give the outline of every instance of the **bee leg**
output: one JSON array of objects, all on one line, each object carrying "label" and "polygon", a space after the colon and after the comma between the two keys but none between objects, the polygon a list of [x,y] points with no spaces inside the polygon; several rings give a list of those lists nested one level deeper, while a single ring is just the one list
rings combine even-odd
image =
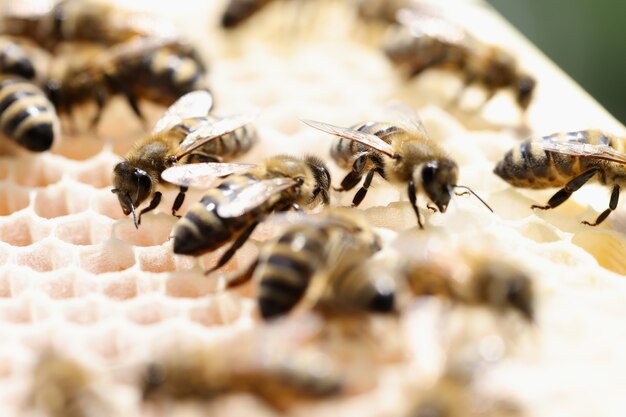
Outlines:
[{"label": "bee leg", "polygon": [[98,125],[101,119],[105,103],[105,97],[104,93],[99,89],[95,94],[94,98],[97,106],[96,113],[90,123],[89,129],[93,131]]},{"label": "bee leg", "polygon": [[438,212],[438,209],[430,204],[429,202],[426,207],[434,213]]},{"label": "bee leg", "polygon": [[420,217],[419,210],[416,200],[415,184],[414,184],[413,180],[410,180],[408,186],[408,196],[413,209],[416,215],[417,219],[418,226],[422,229],[424,228]]},{"label": "bee leg", "polygon": [[616,209],[619,200],[620,186],[616,184],[613,187],[609,204],[609,208],[608,208],[600,214],[594,223],[590,223],[586,221],[581,222],[584,224],[591,226],[596,226],[603,222],[609,215],[612,211]]},{"label": "bee leg", "polygon": [[365,156],[361,156],[355,160],[353,164],[352,171],[345,176],[341,183],[341,188],[333,188],[337,191],[346,191],[350,190],[356,186],[360,182],[363,175],[363,170],[364,170],[367,157]]},{"label": "bee leg", "polygon": [[593,168],[586,171],[569,181],[563,188],[553,195],[545,206],[533,205],[532,204],[531,209],[538,209],[545,210],[554,208],[565,202],[570,197],[572,193],[576,191],[580,188],[594,175],[598,172],[599,168]]},{"label": "bee leg", "polygon": [[181,186],[178,194],[173,204],[172,209],[172,215],[179,218],[182,216],[177,216],[176,213],[179,210],[183,203],[185,198],[185,194],[188,190],[188,187],[182,186]]},{"label": "bee leg", "polygon": [[458,196],[463,196],[470,195],[470,192],[469,191],[466,191],[462,192],[455,192],[455,195]]},{"label": "bee leg", "polygon": [[139,107],[137,99],[132,92],[126,85],[116,78],[108,74],[105,74],[105,77],[109,84],[113,86],[115,90],[121,92],[126,98],[128,103],[135,114],[142,122],[143,124],[147,123]]},{"label": "bee leg", "polygon": [[227,278],[225,285],[226,288],[233,288],[244,284],[251,280],[254,272],[259,262],[257,258],[250,266],[243,271],[232,277]]},{"label": "bee leg", "polygon": [[362,186],[357,192],[354,197],[352,203],[353,207],[357,207],[362,201],[366,195],[369,188],[373,179],[375,173],[379,172],[378,173],[382,175],[382,171],[378,168],[374,168],[369,171],[366,176]]},{"label": "bee leg", "polygon": [[153,210],[160,204],[161,199],[162,195],[161,192],[156,192],[149,204],[149,206],[141,210],[139,214],[137,223],[141,225],[141,217],[143,214]]},{"label": "bee leg", "polygon": [[237,238],[224,254],[220,258],[215,266],[207,271],[206,270],[206,274],[210,273],[222,267],[233,257],[237,250],[241,248],[246,241],[248,240],[252,233],[259,223],[260,222],[254,222],[240,235]]}]

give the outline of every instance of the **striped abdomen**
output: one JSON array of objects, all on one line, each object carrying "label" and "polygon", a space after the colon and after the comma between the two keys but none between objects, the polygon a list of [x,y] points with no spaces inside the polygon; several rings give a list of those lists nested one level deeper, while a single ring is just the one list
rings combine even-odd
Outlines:
[{"label": "striped abdomen", "polygon": [[167,106],[171,104],[180,97],[195,90],[207,90],[206,75],[206,69],[200,58],[192,48],[179,44],[163,47],[143,56],[128,57],[128,59],[121,61],[114,77],[118,77],[136,96],[145,99]]},{"label": "striped abdomen", "polygon": [[223,218],[217,214],[217,208],[220,204],[232,201],[237,198],[239,192],[247,186],[254,184],[257,180],[245,175],[234,175],[227,178],[217,187],[207,191],[200,201],[192,205],[186,215],[177,222],[172,231],[174,253],[189,255],[199,255],[216,249],[235,238],[257,219],[268,207],[264,204],[239,217]]},{"label": "striped abdomen", "polygon": [[[377,163],[382,165],[382,154],[358,142],[342,138],[340,138],[332,144],[330,152],[331,158],[341,167],[346,169],[352,167],[355,157],[360,154],[366,153]],[[376,135],[387,143],[391,143],[392,136],[400,132],[400,128],[389,123],[368,122],[351,127],[351,129]]]},{"label": "striped abdomen", "polygon": [[301,300],[313,276],[324,264],[326,257],[328,234],[322,229],[304,225],[292,227],[279,238],[277,242],[265,247],[258,257],[258,264],[254,276],[259,282],[259,307],[262,318],[267,319],[287,313]]},{"label": "striped abdomen", "polygon": [[[525,141],[515,148],[507,152],[502,160],[495,166],[494,173],[512,185],[517,187],[541,189],[562,186],[574,177],[599,163],[597,159],[578,157],[552,152],[547,152],[533,145],[533,141]],[[584,130],[575,132],[557,133],[541,138],[541,141],[586,143],[600,145],[621,146],[615,140],[599,131],[595,130]]]},{"label": "striped abdomen", "polygon": [[20,76],[27,79],[32,79],[35,75],[35,68],[31,60],[24,49],[8,37],[0,36],[0,73],[5,74],[12,74]]},{"label": "striped abdomen", "polygon": [[30,82],[15,76],[1,76],[0,81],[0,129],[8,137],[29,150],[38,152],[48,150],[54,142],[56,126],[59,121],[53,106],[42,91]]},{"label": "striped abdomen", "polygon": [[[214,155],[218,157],[222,160],[227,161],[246,153],[257,141],[257,134],[255,129],[251,126],[244,126],[219,138],[209,142],[200,148],[199,151],[208,155]],[[216,120],[216,118],[211,118]]]}]

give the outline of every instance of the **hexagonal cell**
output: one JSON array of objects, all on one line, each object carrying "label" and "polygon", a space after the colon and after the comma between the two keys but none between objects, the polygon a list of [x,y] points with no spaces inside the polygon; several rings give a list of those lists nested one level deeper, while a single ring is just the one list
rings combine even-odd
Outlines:
[{"label": "hexagonal cell", "polygon": [[33,215],[32,211],[25,210],[10,216],[0,218],[0,240],[14,246],[27,246],[48,236],[52,227],[51,223],[47,220],[38,217]]},{"label": "hexagonal cell", "polygon": [[93,295],[64,301],[60,306],[67,321],[69,321],[77,324],[88,325],[95,323],[115,313],[115,306],[110,302],[97,295]]},{"label": "hexagonal cell", "polygon": [[83,269],[94,274],[100,274],[108,272],[113,272],[125,270],[135,265],[135,257],[133,247],[117,239],[110,239],[102,244],[91,246],[81,247],[79,253],[79,266]]},{"label": "hexagonal cell", "polygon": [[104,151],[81,164],[77,164],[75,168],[69,173],[70,177],[82,183],[89,184],[98,188],[102,188],[110,186],[112,181],[112,175],[114,166],[119,162],[120,157],[109,151]]},{"label": "hexagonal cell", "polygon": [[0,299],[0,321],[17,324],[31,323],[32,319],[29,302],[22,298],[8,298],[6,299]]},{"label": "hexagonal cell", "polygon": [[217,288],[218,280],[213,277],[207,277],[197,272],[185,272],[181,273],[177,273],[169,274],[165,283],[165,292],[167,296],[179,298],[198,298],[210,294],[214,294],[218,292]]},{"label": "hexagonal cell", "polygon": [[141,224],[137,230],[131,220],[123,222],[117,222],[114,226],[113,231],[113,235],[117,238],[125,242],[135,246],[146,247],[160,245],[168,241],[173,226],[178,219],[173,216],[162,213],[161,214],[145,216],[141,218]]},{"label": "hexagonal cell", "polygon": [[29,191],[27,188],[14,185],[7,182],[2,182],[0,185],[0,216],[5,216],[25,208],[29,205]]},{"label": "hexagonal cell", "polygon": [[100,293],[107,297],[117,300],[124,300],[134,298],[137,296],[138,289],[137,288],[137,272],[132,270],[128,271],[125,271],[121,273],[111,273],[99,278],[100,286]]},{"label": "hexagonal cell", "polygon": [[68,181],[63,183],[51,186],[45,189],[37,190],[34,197],[33,208],[38,215],[45,218],[54,218],[77,213],[82,212],[88,209],[92,191],[92,187],[87,186],[82,184]]},{"label": "hexagonal cell", "polygon": [[142,271],[158,273],[159,272],[169,272],[177,270],[173,254],[169,248],[162,246],[151,246],[153,247],[139,248],[137,250],[137,258],[139,263],[139,267]]},{"label": "hexagonal cell", "polygon": [[118,200],[117,196],[112,193],[109,188],[104,189],[92,190],[91,209],[97,213],[98,213],[113,219],[126,219],[127,217],[123,213]]},{"label": "hexagonal cell", "polygon": [[60,181],[67,166],[50,154],[45,153],[38,155],[27,155],[21,156],[15,160],[12,178],[16,184],[28,187],[44,187],[56,183]]},{"label": "hexagonal cell", "polygon": [[188,315],[189,319],[208,327],[232,323],[238,319],[244,311],[241,298],[225,293],[223,293],[195,303],[188,311]]},{"label": "hexagonal cell", "polygon": [[127,319],[137,324],[146,325],[154,324],[166,319],[174,317],[178,314],[179,310],[176,305],[172,303],[160,296],[155,295],[153,296],[145,296],[124,304],[127,310],[125,315]]},{"label": "hexagonal cell", "polygon": [[53,235],[62,241],[76,245],[90,245],[102,243],[110,238],[113,225],[111,219],[91,212],[86,212],[60,218],[54,229]]},{"label": "hexagonal cell", "polygon": [[25,266],[39,272],[55,270],[72,263],[74,259],[74,250],[71,245],[65,244],[54,239],[43,239],[27,247],[21,249],[14,254],[14,262],[18,265]]}]

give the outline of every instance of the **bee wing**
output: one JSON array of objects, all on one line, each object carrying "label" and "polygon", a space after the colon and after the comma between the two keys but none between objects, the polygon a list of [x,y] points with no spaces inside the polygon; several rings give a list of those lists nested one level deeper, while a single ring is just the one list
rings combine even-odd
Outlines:
[{"label": "bee wing", "polygon": [[167,109],[161,118],[157,122],[152,132],[155,133],[169,129],[179,123],[184,119],[191,118],[202,117],[207,115],[211,109],[213,104],[213,96],[207,91],[203,90],[199,90],[188,93],[181,97]]},{"label": "bee wing", "polygon": [[357,131],[352,129],[340,127],[320,122],[309,120],[300,120],[304,123],[314,128],[336,136],[337,136],[360,143],[368,147],[383,153],[391,157],[395,156],[395,152],[392,146],[375,135]]},{"label": "bee wing", "polygon": [[467,32],[459,25],[446,18],[443,10],[428,7],[417,10],[412,10],[407,8],[401,9],[397,12],[397,18],[398,22],[410,29],[415,36],[425,35],[452,44],[457,44],[468,38]]},{"label": "bee wing", "polygon": [[204,124],[199,127],[189,134],[179,146],[176,157],[180,158],[185,155],[209,142],[240,128],[253,121],[257,118],[259,112],[255,110],[234,116],[230,116],[211,123]]},{"label": "bee wing", "polygon": [[296,185],[297,182],[289,178],[274,178],[260,181],[242,189],[237,193],[236,197],[230,201],[219,204],[217,208],[217,214],[223,218],[230,218],[239,217],[266,202],[270,197]]},{"label": "bee wing", "polygon": [[621,164],[626,164],[626,154],[617,150],[607,144],[595,145],[587,143],[571,142],[567,142],[545,141],[541,141],[533,142],[532,145],[547,151],[568,155],[605,160]]},{"label": "bee wing", "polygon": [[394,121],[397,124],[413,134],[429,138],[429,135],[418,113],[414,108],[403,102],[395,101],[385,105],[385,110],[389,115],[389,119]]},{"label": "bee wing", "polygon": [[179,165],[169,168],[162,172],[161,177],[166,181],[173,184],[185,187],[198,188],[208,188],[212,186],[216,180],[231,174],[245,172],[256,166],[252,164],[224,163],[199,163],[191,164]]}]

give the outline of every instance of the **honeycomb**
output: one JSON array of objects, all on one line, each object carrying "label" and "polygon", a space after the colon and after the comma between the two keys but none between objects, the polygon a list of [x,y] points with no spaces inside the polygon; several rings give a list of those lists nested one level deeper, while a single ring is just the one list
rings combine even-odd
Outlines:
[{"label": "honeycomb", "polygon": [[[484,384],[522,404],[525,415],[621,415],[620,396],[626,365],[621,349],[626,335],[618,316],[623,310],[626,241],[623,236],[625,217],[617,211],[608,224],[592,229],[579,224],[607,206],[609,193],[599,186],[587,185],[556,211],[532,212],[529,205],[546,201],[552,192],[513,189],[490,172],[503,153],[519,143],[518,115],[507,94],[498,95],[477,115],[447,105],[461,82],[449,74],[431,71],[406,84],[374,46],[378,31],[364,29],[343,2],[331,2],[324,8],[308,3],[274,4],[244,27],[226,34],[216,25],[224,3],[187,0],[177,3],[140,1],[133,5],[175,22],[201,49],[210,64],[209,79],[219,114],[231,114],[257,107],[262,113],[255,123],[261,142],[240,161],[253,163],[276,153],[313,153],[325,158],[333,138],[300,124],[299,117],[346,125],[378,117],[383,104],[398,98],[417,108],[429,133],[459,163],[462,183],[473,187],[496,211],[492,215],[475,198],[457,197],[445,215],[422,210],[426,220],[423,236],[440,236],[453,245],[470,245],[506,259],[530,272],[538,294],[537,321],[520,355],[508,355],[485,378]],[[124,415],[280,415],[250,395],[229,395],[201,407],[185,404],[172,408],[145,408],[135,384],[139,363],[192,341],[215,344],[225,340],[247,341],[258,336],[258,320],[251,285],[232,291],[220,291],[220,274],[208,278],[202,273],[216,262],[223,249],[198,258],[173,255],[169,235],[176,219],[167,213],[178,190],[167,188],[159,209],[144,216],[139,231],[123,213],[110,189],[112,168],[132,143],[146,131],[122,102],[116,102],[107,110],[98,131],[65,136],[50,153],[30,154],[5,143],[0,162],[0,404],[3,416],[26,415],[33,366],[43,352],[55,350],[109,377],[108,396]],[[453,2],[475,36],[514,50],[521,64],[540,80],[537,95],[526,116],[533,133],[540,134],[594,127],[621,133],[623,128],[559,70],[481,2]],[[423,384],[411,358],[425,356],[417,340],[422,320],[411,308],[399,320],[383,319],[372,324],[384,347],[373,386],[354,395],[294,405],[287,415],[398,416],[405,412],[413,387]],[[417,233],[414,214],[402,190],[377,179],[360,209],[389,242],[399,233]],[[272,224],[262,226],[221,273],[239,270],[247,265],[272,231]],[[200,191],[190,191],[180,213],[201,196]],[[164,109],[148,106],[149,127]],[[333,194],[333,204],[350,204],[349,195]],[[341,179],[343,171],[331,164],[333,180]],[[294,318],[293,328],[306,327],[307,319],[302,324]],[[470,91],[469,100],[481,93]]]}]

